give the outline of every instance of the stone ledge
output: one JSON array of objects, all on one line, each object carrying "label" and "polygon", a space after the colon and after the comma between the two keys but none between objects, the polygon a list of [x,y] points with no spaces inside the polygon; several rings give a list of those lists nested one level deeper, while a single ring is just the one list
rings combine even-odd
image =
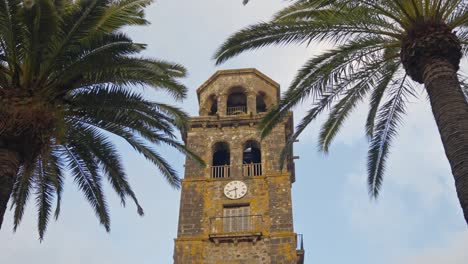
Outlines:
[{"label": "stone ledge", "polygon": [[262,232],[257,232],[251,231],[253,232],[245,232],[227,233],[211,234],[209,235],[209,239],[217,245],[218,245],[222,242],[233,242],[236,246],[238,242],[243,241],[251,241],[254,245],[262,236]]},{"label": "stone ledge", "polygon": [[257,176],[243,177],[236,177],[216,178],[210,178],[203,176],[197,177],[193,177],[181,179],[181,182],[199,182],[203,181],[205,182],[222,181],[243,180],[243,181],[254,180],[264,180],[268,178],[279,177],[290,177],[292,173],[286,172],[282,173],[268,173],[264,175]]},{"label": "stone ledge", "polygon": [[[251,113],[241,114],[243,115],[218,116],[203,116],[191,117],[189,123],[189,129],[198,128],[211,128],[216,127],[220,128],[225,127],[250,126],[254,126],[260,123],[262,119],[266,116],[266,112],[264,113],[259,113],[255,114]],[[282,122],[285,124],[291,122],[293,114],[291,112],[286,116],[285,116]]]}]

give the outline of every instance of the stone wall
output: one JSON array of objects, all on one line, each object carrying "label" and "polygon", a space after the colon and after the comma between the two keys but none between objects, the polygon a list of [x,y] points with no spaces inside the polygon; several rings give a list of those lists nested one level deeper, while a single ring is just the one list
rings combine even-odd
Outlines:
[{"label": "stone wall", "polygon": [[241,87],[245,92],[248,98],[247,113],[251,113],[256,114],[256,107],[255,98],[261,91],[265,96],[265,102],[268,108],[277,103],[279,98],[279,84],[260,72],[254,69],[239,69],[237,70],[229,70],[219,71],[216,73],[199,88],[197,90],[200,108],[200,116],[206,116],[210,111],[211,104],[210,100],[214,97],[217,101],[218,107],[218,115],[222,116],[226,116],[226,104],[228,96],[232,88],[236,88]]},{"label": "stone wall", "polygon": [[[250,140],[254,140],[260,143],[263,167],[266,173],[278,173],[280,168],[279,163],[279,156],[285,145],[287,136],[285,127],[287,122],[293,117],[291,115],[284,123],[279,125],[273,130],[269,136],[261,140],[257,126],[261,118],[253,119],[252,118],[238,117],[236,119],[230,118],[228,123],[227,120],[193,119],[192,123],[199,125],[191,128],[187,133],[187,146],[195,153],[201,157],[206,163],[207,167],[202,167],[191,160],[187,160],[185,167],[185,178],[204,177],[210,177],[210,168],[212,163],[213,147],[217,142],[224,142],[228,144],[230,149],[230,163],[234,171],[233,177],[237,176],[235,172],[238,167],[242,165],[244,144]],[[244,123],[241,121],[250,121]]]}]

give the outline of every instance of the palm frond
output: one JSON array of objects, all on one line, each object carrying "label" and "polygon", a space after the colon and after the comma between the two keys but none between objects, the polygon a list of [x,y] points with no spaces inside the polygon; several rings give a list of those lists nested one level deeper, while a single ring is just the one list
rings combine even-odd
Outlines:
[{"label": "palm frond", "polygon": [[119,1],[111,1],[101,17],[92,27],[91,32],[97,31],[106,33],[109,32],[114,32],[120,29],[124,26],[133,25],[146,25],[150,23],[145,19],[143,9],[149,5],[154,1],[152,0],[121,0]]},{"label": "palm frond", "polygon": [[98,165],[89,154],[85,152],[81,143],[76,141],[68,145],[63,147],[63,151],[66,156],[65,161],[74,178],[75,181],[93,208],[102,225],[105,227],[106,231],[110,231],[110,221],[108,209],[103,195],[100,176],[98,170]]},{"label": "palm frond", "polygon": [[[261,123],[262,137],[265,137],[275,125],[277,125],[290,110],[299,103],[309,97],[313,100],[319,100],[323,94],[329,93],[333,93],[333,90],[337,89],[336,83],[340,83],[339,87],[343,86],[340,80],[349,80],[349,76],[361,70],[360,67],[368,61],[375,61],[376,57],[379,58],[381,52],[387,47],[383,45],[386,39],[378,38],[366,38],[343,45],[335,49],[331,50],[309,60],[299,71],[285,94],[276,107],[269,111]],[[381,62],[392,61],[393,57],[387,57]]]},{"label": "palm frond", "polygon": [[180,188],[180,179],[177,174],[177,173],[167,161],[159,154],[141,141],[135,138],[129,138],[126,138],[127,142],[137,151],[144,156],[147,160],[151,162],[158,167],[159,170],[163,175],[171,186],[175,188]]},{"label": "palm frond", "polygon": [[69,80],[75,80],[71,86],[70,90],[77,89],[84,87],[97,86],[112,83],[124,87],[137,85],[148,86],[160,89],[168,93],[178,100],[185,99],[187,88],[177,80],[171,76],[167,75],[168,72],[172,73],[176,73],[180,75],[186,72],[179,70],[180,66],[175,64],[170,68],[163,68],[159,61],[138,58],[120,57],[110,57],[100,59],[100,67],[95,67],[95,64],[90,64],[85,67],[71,76],[69,76]]},{"label": "palm frond", "polygon": [[376,123],[372,140],[371,139],[368,155],[368,178],[369,194],[374,198],[378,197],[383,178],[387,158],[391,144],[397,133],[398,126],[401,124],[402,118],[405,112],[405,103],[410,89],[406,81],[406,75],[390,90],[391,95],[390,99],[378,110]]},{"label": "palm frond", "polygon": [[26,86],[31,86],[35,85],[33,78],[40,74],[41,66],[45,59],[46,51],[52,41],[54,36],[59,29],[59,18],[52,0],[37,0],[33,7],[24,9],[24,12],[19,12],[17,15],[22,17],[22,20],[26,28],[23,35],[23,45],[20,50],[24,59],[22,70],[23,73],[21,82]]},{"label": "palm frond", "polygon": [[76,123],[70,127],[69,132],[70,137],[73,137],[73,140],[80,142],[80,147],[85,149],[85,151],[92,154],[100,167],[102,168],[114,190],[119,196],[124,207],[126,203],[126,197],[129,196],[134,200],[138,212],[141,216],[144,212],[128,182],[127,177],[122,165],[121,159],[118,155],[115,147],[104,134],[100,132],[96,129],[90,126],[86,127]]},{"label": "palm frond", "polygon": [[[62,177],[61,170],[62,169],[58,163],[57,157],[52,157],[50,152],[40,156],[38,162],[38,167],[37,180],[35,185],[36,197],[36,204],[38,208],[38,222],[39,238],[42,242],[52,210],[52,204],[56,193],[61,192],[60,182]],[[59,206],[61,197],[58,194],[57,201],[57,209]]]},{"label": "palm frond", "polygon": [[399,64],[389,64],[384,68],[380,79],[376,85],[372,93],[370,100],[370,106],[366,121],[365,130],[366,130],[366,134],[369,140],[373,139],[375,119],[382,100],[384,96],[385,92],[392,81],[399,68]]},{"label": "palm frond", "polygon": [[[108,122],[101,122],[97,123],[91,122],[88,123],[86,120],[80,119],[71,119],[71,120],[85,124],[97,127],[121,137],[125,140],[137,151],[141,154],[148,160],[157,166],[159,170],[167,180],[171,186],[175,188],[179,188],[180,184],[180,180],[175,170],[169,164],[164,158],[153,149],[147,146],[147,144],[139,138],[135,137],[132,131],[120,125]],[[148,138],[149,140],[154,139],[153,143],[157,143],[160,137],[156,134],[153,134],[154,138]],[[186,154],[191,152],[188,150],[186,150]],[[192,153],[196,157],[196,155]]]},{"label": "palm frond", "polygon": [[347,80],[341,80],[340,84],[343,85],[350,83],[349,87],[343,95],[341,99],[332,109],[328,119],[323,125],[319,137],[319,142],[320,150],[326,153],[328,152],[330,144],[339,131],[349,114],[373,87],[382,85],[381,79],[382,79],[381,71],[395,63],[392,61],[387,61],[382,61],[368,62],[363,70],[349,75]]},{"label": "palm frond", "polygon": [[22,30],[24,30],[24,26],[18,21],[18,15],[22,1],[18,0],[0,0],[0,33],[2,37],[0,40],[1,49],[4,60],[8,66],[8,74],[10,78],[10,84],[13,86],[18,86],[20,82],[19,77],[20,71],[19,60],[20,62],[19,50],[24,44],[20,40],[22,37]]},{"label": "palm frond", "polygon": [[26,163],[21,167],[17,177],[17,179],[13,188],[12,197],[12,202],[11,207],[14,208],[14,226],[13,228],[15,232],[20,224],[25,211],[25,207],[28,201],[34,180],[37,170],[37,161],[31,161]]}]

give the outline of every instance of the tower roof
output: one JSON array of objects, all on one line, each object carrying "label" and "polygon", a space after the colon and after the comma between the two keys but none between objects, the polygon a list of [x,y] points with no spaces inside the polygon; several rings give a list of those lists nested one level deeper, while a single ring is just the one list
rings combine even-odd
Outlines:
[{"label": "tower roof", "polygon": [[263,80],[272,86],[276,88],[277,96],[278,99],[280,96],[280,84],[275,81],[255,68],[242,68],[240,69],[235,69],[219,70],[217,71],[206,81],[196,90],[198,99],[200,102],[200,94],[212,83],[219,78],[223,76],[232,75],[236,75],[253,74],[257,76],[259,78]]}]

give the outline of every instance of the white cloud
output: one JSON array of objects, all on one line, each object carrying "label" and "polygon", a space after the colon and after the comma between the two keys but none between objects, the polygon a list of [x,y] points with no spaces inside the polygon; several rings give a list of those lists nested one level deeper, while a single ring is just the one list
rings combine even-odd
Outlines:
[{"label": "white cloud", "polygon": [[468,231],[461,231],[463,232],[454,233],[443,246],[439,247],[425,249],[407,256],[401,257],[394,262],[400,264],[466,264],[468,260]]}]

